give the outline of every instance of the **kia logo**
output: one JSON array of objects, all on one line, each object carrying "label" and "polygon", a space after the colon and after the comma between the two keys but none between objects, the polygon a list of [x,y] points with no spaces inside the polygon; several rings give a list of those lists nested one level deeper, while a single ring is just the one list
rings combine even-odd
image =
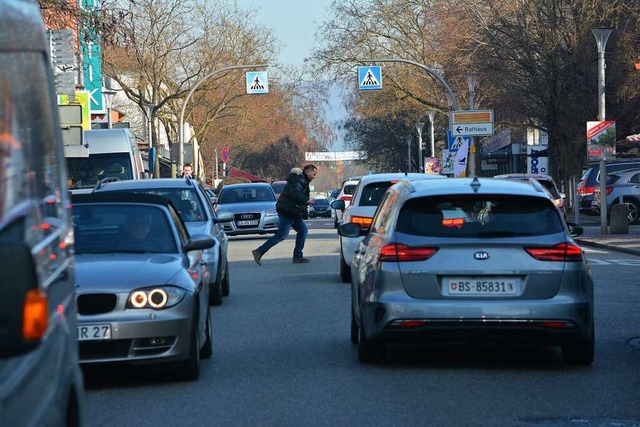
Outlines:
[{"label": "kia logo", "polygon": [[251,214],[242,214],[241,217],[241,219],[252,219],[253,217],[253,215]]},{"label": "kia logo", "polygon": [[483,251],[479,251],[479,252],[474,253],[474,259],[479,260],[486,260],[490,258],[490,254],[487,252]]}]

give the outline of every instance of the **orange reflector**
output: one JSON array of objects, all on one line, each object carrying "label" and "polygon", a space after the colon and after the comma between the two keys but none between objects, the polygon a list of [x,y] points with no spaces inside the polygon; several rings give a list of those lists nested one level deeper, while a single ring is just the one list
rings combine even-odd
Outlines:
[{"label": "orange reflector", "polygon": [[572,326],[570,323],[561,321],[548,321],[544,322],[541,322],[542,326],[549,328],[558,329],[560,329],[571,328]]},{"label": "orange reflector", "polygon": [[406,328],[412,328],[424,326],[426,322],[421,320],[404,320],[402,321],[398,321],[395,325],[399,327]]},{"label": "orange reflector", "polygon": [[47,329],[48,317],[47,298],[41,291],[33,289],[27,292],[25,299],[23,314],[23,338],[26,340],[37,340],[41,339]]}]

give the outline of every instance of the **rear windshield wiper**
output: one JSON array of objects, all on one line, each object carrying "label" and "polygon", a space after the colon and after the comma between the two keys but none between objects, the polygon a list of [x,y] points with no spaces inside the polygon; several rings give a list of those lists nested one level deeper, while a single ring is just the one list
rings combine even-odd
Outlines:
[{"label": "rear windshield wiper", "polygon": [[508,231],[504,230],[502,231],[482,231],[478,232],[478,237],[513,237],[528,236],[532,236],[535,234],[528,232],[522,232]]}]

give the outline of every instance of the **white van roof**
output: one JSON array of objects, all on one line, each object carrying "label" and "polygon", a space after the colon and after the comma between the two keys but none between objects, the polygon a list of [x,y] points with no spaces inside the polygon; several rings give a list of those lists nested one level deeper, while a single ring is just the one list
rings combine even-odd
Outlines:
[{"label": "white van roof", "polygon": [[89,130],[84,132],[84,144],[89,146],[89,152],[92,154],[99,154],[119,152],[131,152],[133,144],[135,144],[134,137],[129,129],[121,128],[111,129]]}]

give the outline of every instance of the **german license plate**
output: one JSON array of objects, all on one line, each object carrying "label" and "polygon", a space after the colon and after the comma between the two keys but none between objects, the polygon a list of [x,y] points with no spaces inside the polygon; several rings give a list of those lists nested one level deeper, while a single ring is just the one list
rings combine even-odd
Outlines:
[{"label": "german license plate", "polygon": [[87,325],[77,326],[77,337],[78,341],[105,340],[111,340],[111,324],[96,324],[94,325]]},{"label": "german license plate", "polygon": [[240,220],[242,221],[237,221],[237,225],[240,226],[256,226],[259,224],[259,220]]},{"label": "german license plate", "polygon": [[499,277],[485,278],[452,277],[443,279],[443,294],[450,296],[512,296],[520,294],[520,285],[521,283],[519,278],[503,278]]}]

